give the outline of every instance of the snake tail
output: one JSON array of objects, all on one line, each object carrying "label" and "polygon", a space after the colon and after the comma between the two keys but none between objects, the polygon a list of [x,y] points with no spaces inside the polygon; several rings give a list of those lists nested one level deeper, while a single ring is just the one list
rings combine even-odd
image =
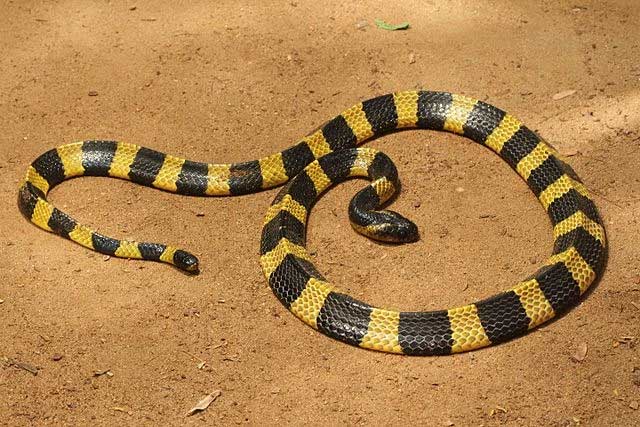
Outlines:
[{"label": "snake tail", "polygon": [[[21,212],[37,226],[71,240],[83,246],[103,254],[123,258],[152,260],[171,264],[183,271],[196,274],[199,270],[199,260],[193,254],[170,245],[114,239],[97,232],[87,226],[80,223],[48,202],[46,198],[49,190],[64,180],[78,176],[109,176],[130,178],[128,173],[125,177],[120,163],[113,161],[118,149],[131,148],[130,144],[117,143],[113,141],[86,141],[81,143],[68,144],[48,151],[36,159],[29,167],[25,178],[19,189],[18,196],[18,204]],[[136,177],[141,181],[148,181],[149,169],[144,164]]]}]

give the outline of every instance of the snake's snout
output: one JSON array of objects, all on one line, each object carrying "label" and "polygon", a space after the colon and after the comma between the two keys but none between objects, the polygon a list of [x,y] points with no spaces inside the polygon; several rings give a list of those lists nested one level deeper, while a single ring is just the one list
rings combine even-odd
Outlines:
[{"label": "snake's snout", "polygon": [[184,271],[193,274],[199,274],[199,261],[197,257],[193,255],[188,252],[181,250],[176,250],[173,257],[173,261],[175,266]]}]

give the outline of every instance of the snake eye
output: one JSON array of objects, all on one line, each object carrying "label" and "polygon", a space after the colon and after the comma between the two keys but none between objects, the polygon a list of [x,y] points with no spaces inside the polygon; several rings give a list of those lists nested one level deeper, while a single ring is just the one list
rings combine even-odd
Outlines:
[{"label": "snake eye", "polygon": [[181,250],[176,250],[173,257],[173,261],[175,266],[184,271],[195,274],[199,273],[199,262],[198,258],[191,254],[185,251]]}]

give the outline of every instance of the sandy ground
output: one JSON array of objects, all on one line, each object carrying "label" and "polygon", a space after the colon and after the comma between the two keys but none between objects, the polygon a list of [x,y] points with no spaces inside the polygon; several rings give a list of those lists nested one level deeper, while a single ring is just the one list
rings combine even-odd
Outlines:
[{"label": "sandy ground", "polygon": [[[640,421],[640,363],[637,341],[640,337],[640,168],[640,7],[637,1],[405,1],[390,7],[383,1],[190,2],[156,1],[1,1],[0,5],[0,205],[0,425],[390,424],[399,422],[438,426],[497,425],[637,425]],[[202,274],[190,278],[163,264],[104,258],[35,227],[18,213],[15,190],[29,163],[39,154],[60,144],[86,139],[120,139],[200,161],[234,162],[278,152],[353,103],[384,93],[417,87],[461,93],[485,100],[513,113],[562,151],[591,190],[604,218],[610,242],[610,256],[604,278],[581,304],[561,319],[522,338],[495,347],[451,357],[415,358],[370,352],[333,341],[299,322],[274,297],[260,271],[257,252],[263,216],[276,190],[235,198],[182,197],[107,178],[79,178],[54,189],[50,200],[77,218],[113,236],[176,243],[201,256]],[[421,242],[394,248],[373,244],[351,230],[345,213],[349,198],[364,182],[352,181],[329,192],[313,211],[309,227],[309,246],[321,271],[343,289],[367,302],[409,310],[443,308],[476,300],[509,287],[535,270],[551,251],[551,228],[545,213],[521,179],[492,153],[459,137],[425,131],[407,131],[371,142],[396,160],[404,187],[393,208],[412,218],[421,228]],[[223,393],[205,412],[186,418],[184,414],[206,394],[219,389]],[[375,28],[374,18],[412,24],[408,31],[390,32]],[[578,363],[571,357],[586,344],[586,358]],[[553,95],[569,89],[576,92],[558,101]]]}]

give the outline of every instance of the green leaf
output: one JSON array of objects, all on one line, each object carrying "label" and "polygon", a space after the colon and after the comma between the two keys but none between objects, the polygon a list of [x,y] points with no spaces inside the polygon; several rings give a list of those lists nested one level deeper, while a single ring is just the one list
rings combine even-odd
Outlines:
[{"label": "green leaf", "polygon": [[391,31],[401,30],[405,30],[409,28],[410,24],[408,22],[404,22],[395,25],[386,23],[386,22],[380,19],[376,19],[375,22],[376,26],[381,29]]}]

